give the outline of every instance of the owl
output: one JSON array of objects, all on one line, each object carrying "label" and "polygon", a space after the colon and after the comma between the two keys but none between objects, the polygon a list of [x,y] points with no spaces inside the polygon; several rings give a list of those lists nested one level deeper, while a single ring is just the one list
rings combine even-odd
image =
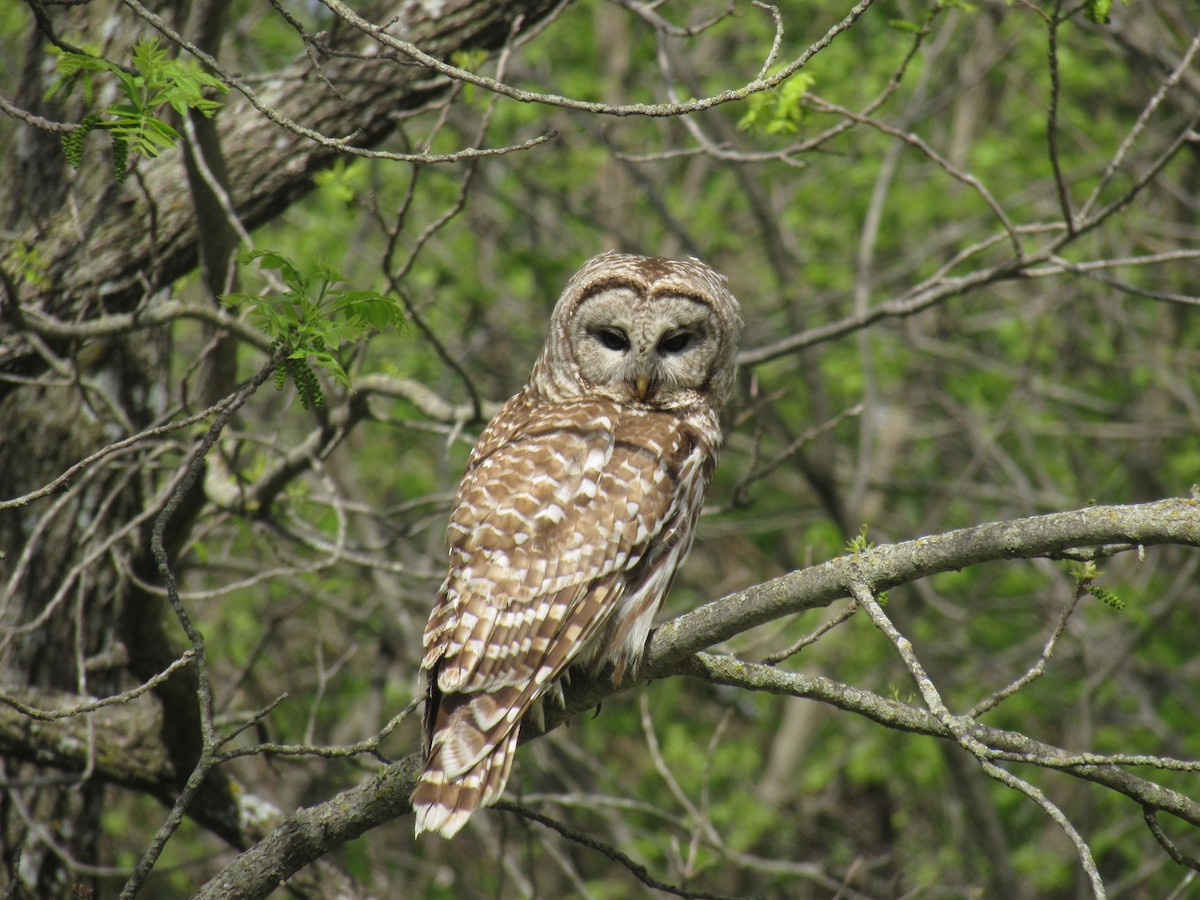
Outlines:
[{"label": "owl", "polygon": [[568,283],[552,314],[549,336],[524,389],[506,403],[486,428],[470,456],[448,528],[450,564],[425,631],[422,668],[428,682],[424,716],[425,771],[411,797],[417,829],[452,837],[476,810],[499,799],[510,772],[522,721],[572,666],[598,672],[611,662],[616,683],[639,664],[652,622],[688,552],[721,443],[718,413],[734,385],[736,349],[742,326],[738,303],[720,274],[697,260],[678,261],[608,252],[590,259]]}]

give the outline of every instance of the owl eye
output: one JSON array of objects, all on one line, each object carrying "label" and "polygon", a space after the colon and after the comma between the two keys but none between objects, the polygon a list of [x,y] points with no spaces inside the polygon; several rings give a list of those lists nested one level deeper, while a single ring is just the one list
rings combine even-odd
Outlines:
[{"label": "owl eye", "polygon": [[612,327],[597,329],[595,336],[605,348],[614,351],[627,351],[630,347],[630,342],[624,331],[619,328]]},{"label": "owl eye", "polygon": [[668,334],[661,339],[657,346],[657,350],[660,355],[670,355],[680,353],[690,345],[692,336],[690,332],[686,331],[675,331]]}]

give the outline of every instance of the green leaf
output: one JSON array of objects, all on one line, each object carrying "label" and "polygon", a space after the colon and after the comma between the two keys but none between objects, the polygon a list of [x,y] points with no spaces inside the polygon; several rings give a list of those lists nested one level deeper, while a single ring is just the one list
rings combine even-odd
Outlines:
[{"label": "green leaf", "polygon": [[317,187],[340,202],[350,204],[368,187],[369,170],[364,159],[355,159],[350,161],[339,160],[334,165],[315,174],[313,180]]},{"label": "green leaf", "polygon": [[[78,84],[83,84],[89,105],[93,100],[92,72],[114,76],[123,95],[122,101],[89,115],[98,117],[88,128],[102,127],[114,135],[114,170],[119,180],[123,178],[131,152],[152,157],[176,146],[181,139],[179,132],[159,117],[159,111],[168,106],[183,115],[191,108],[211,116],[221,104],[204,93],[210,91],[226,92],[229,88],[190,59],[173,59],[156,36],[139,40],[130,51],[132,73],[96,55],[58,51],[57,61],[60,79],[47,95],[68,94]],[[82,160],[82,136],[62,141],[68,160],[76,168]]]},{"label": "green leaf", "polygon": [[275,376],[277,381],[290,378],[295,385],[302,406],[307,409],[323,405],[324,399],[313,366],[325,370],[342,386],[351,387],[351,380],[337,356],[340,347],[402,320],[402,307],[397,299],[372,290],[345,288],[342,272],[319,260],[305,269],[279,252],[264,249],[243,253],[238,258],[245,264],[256,262],[260,269],[278,271],[290,290],[261,296],[239,293],[226,295],[221,299],[231,307],[249,310],[251,321],[271,337],[273,350],[283,350],[286,356]]},{"label": "green leaf", "polygon": [[1085,14],[1088,19],[1098,24],[1108,24],[1110,17],[1112,6],[1112,0],[1087,0],[1084,7]]},{"label": "green leaf", "polygon": [[874,548],[874,543],[869,541],[867,535],[870,527],[866,524],[861,525],[859,534],[853,538],[846,544],[844,552],[848,555],[860,553]]},{"label": "green leaf", "polygon": [[803,97],[815,82],[814,76],[807,72],[797,72],[771,90],[752,94],[747,100],[748,109],[737,124],[739,130],[766,135],[790,135],[798,132],[806,116],[806,111],[802,104]]}]

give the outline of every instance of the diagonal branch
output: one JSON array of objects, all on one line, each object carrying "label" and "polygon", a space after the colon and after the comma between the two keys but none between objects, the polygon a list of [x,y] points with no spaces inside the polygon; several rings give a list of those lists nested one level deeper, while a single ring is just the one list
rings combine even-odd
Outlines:
[{"label": "diagonal branch", "polygon": [[[395,37],[386,31],[392,23],[377,25],[358,15],[341,0],[320,0],[337,16],[382,44],[445,76],[522,102],[539,104],[595,114],[615,116],[679,117],[727,103],[744,99],[752,94],[772,89],[805,67],[811,59],[831,44],[838,35],[850,28],[875,0],[859,0],[844,17],[796,58],[769,77],[760,76],[740,88],[724,91],[708,97],[679,103],[641,104],[614,104],[573,99],[557,95],[523,90],[504,83],[449,64],[409,42]],[[763,69],[769,67],[770,55]]]}]

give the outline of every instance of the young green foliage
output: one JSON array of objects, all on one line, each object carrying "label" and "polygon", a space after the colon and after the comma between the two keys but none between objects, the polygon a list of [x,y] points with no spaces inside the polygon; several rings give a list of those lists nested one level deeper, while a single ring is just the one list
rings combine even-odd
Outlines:
[{"label": "young green foliage", "polygon": [[124,100],[83,117],[79,128],[63,135],[62,143],[68,162],[77,169],[82,160],[83,143],[88,132],[103,129],[112,138],[114,171],[118,180],[125,178],[130,152],[153,157],[177,144],[181,137],[178,130],[158,116],[167,105],[183,116],[192,108],[210,117],[221,104],[205,94],[206,90],[228,92],[228,87],[214,76],[203,71],[194,62],[171,57],[156,37],[138,40],[131,50],[131,67],[127,69],[100,57],[80,53],[60,52],[58,60],[59,79],[48,96],[67,95],[79,86],[88,105],[94,102],[96,92],[93,75],[104,72],[116,79]]},{"label": "young green foliage", "polygon": [[[1086,0],[1084,7],[1084,11],[1087,18],[1091,21],[1098,24],[1108,24],[1113,4],[1113,0]],[[1122,0],[1123,3],[1127,4],[1129,0]]]},{"label": "young green foliage", "polygon": [[357,197],[366,189],[370,176],[366,161],[360,158],[348,161],[339,159],[333,165],[314,174],[313,182],[322,191],[343,204],[353,204]]},{"label": "young green foliage", "polygon": [[868,524],[863,524],[860,528],[859,534],[854,537],[846,544],[844,552],[848,555],[858,554],[874,548],[875,544],[867,539],[869,528]]},{"label": "young green foliage", "polygon": [[[457,50],[451,56],[451,63],[461,69],[472,72],[478,71],[486,62],[489,56],[487,50],[476,49],[472,50]],[[469,105],[474,103],[476,95],[476,86],[469,83],[463,83],[463,99]]]},{"label": "young green foliage", "polygon": [[801,102],[808,90],[815,82],[815,78],[807,72],[797,72],[773,89],[752,94],[746,99],[747,111],[738,122],[737,129],[761,135],[792,135],[798,133],[807,113]]},{"label": "young green foliage", "polygon": [[280,391],[289,377],[296,386],[301,405],[306,409],[324,406],[324,394],[312,366],[324,368],[342,385],[350,387],[350,378],[335,353],[341,345],[402,322],[402,307],[396,298],[374,291],[352,290],[345,287],[341,273],[320,262],[307,271],[277,252],[257,249],[239,257],[245,263],[256,261],[262,269],[276,270],[287,288],[286,292],[259,296],[241,293],[226,295],[222,299],[236,309],[249,308],[251,321],[273,339],[272,348],[285,354],[275,373],[275,386]]},{"label": "young green foliage", "polygon": [[1071,562],[1068,567],[1068,571],[1076,581],[1078,587],[1111,608],[1119,611],[1125,609],[1125,603],[1119,596],[1094,584],[1094,580],[1101,576],[1099,568],[1092,559],[1081,563],[1077,562]]}]

